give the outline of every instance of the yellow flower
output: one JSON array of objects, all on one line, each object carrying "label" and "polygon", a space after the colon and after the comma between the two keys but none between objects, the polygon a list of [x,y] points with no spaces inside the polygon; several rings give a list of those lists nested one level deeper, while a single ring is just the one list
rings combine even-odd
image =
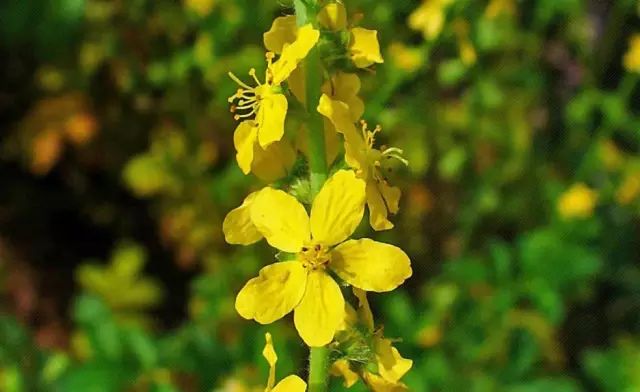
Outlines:
[{"label": "yellow flower", "polygon": [[432,40],[438,37],[444,26],[445,19],[446,15],[445,14],[448,7],[455,0],[424,0],[420,6],[409,16],[408,23],[409,27],[417,31],[421,31],[425,39]]},{"label": "yellow flower", "polygon": [[469,66],[474,65],[477,59],[477,55],[474,47],[469,37],[469,23],[462,19],[457,19],[454,23],[453,27],[456,35],[459,49],[459,54],[460,58],[464,65]]},{"label": "yellow flower", "polygon": [[268,265],[261,270],[258,277],[251,279],[241,290],[236,299],[236,309],[241,316],[266,325],[277,320],[294,310],[294,323],[300,335],[308,346],[323,346],[330,342],[344,318],[344,299],[338,285],[328,272],[328,268],[348,284],[364,290],[381,292],[393,290],[412,274],[409,258],[402,250],[392,245],[377,242],[369,239],[347,240],[361,221],[364,211],[365,183],[356,177],[352,171],[341,170],[332,176],[325,184],[314,200],[309,217],[304,207],[292,196],[280,190],[266,188],[258,192],[250,203],[250,218],[253,225],[266,239],[269,244],[282,251],[295,254],[294,259]]},{"label": "yellow flower", "polygon": [[[377,369],[377,373],[370,371],[368,366],[364,366],[357,370],[360,372],[363,379],[374,392],[403,391],[408,391],[407,387],[399,380],[411,369],[413,362],[409,359],[403,358],[397,349],[392,345],[392,341],[383,337],[383,333],[382,329],[374,330],[373,316],[365,292],[356,288],[353,291],[359,302],[358,314],[360,321],[373,336],[372,349],[375,359]],[[332,367],[332,374],[344,376],[345,382],[345,386],[350,387],[357,381],[358,373],[351,369],[348,361],[343,359],[335,362]],[[345,322],[348,324],[354,325],[357,321],[352,317]]]},{"label": "yellow flower", "polygon": [[397,148],[387,148],[382,151],[373,147],[375,140],[375,134],[380,131],[380,126],[371,131],[367,130],[367,124],[363,121],[360,133],[352,122],[350,110],[346,104],[332,99],[323,93],[317,110],[331,121],[335,128],[345,136],[345,159],[348,165],[354,169],[359,177],[366,181],[366,201],[369,208],[369,219],[373,230],[385,230],[393,228],[393,224],[388,219],[388,215],[397,213],[399,209],[400,189],[389,185],[385,177],[384,171],[388,169],[389,161],[395,159],[406,165],[409,163],[402,157],[403,151]]},{"label": "yellow flower", "polygon": [[288,107],[288,103],[280,85],[286,80],[315,45],[319,37],[319,32],[309,24],[298,29],[295,41],[283,46],[278,60],[273,62],[275,55],[272,51],[266,54],[267,66],[264,83],[257,78],[255,69],[250,69],[249,74],[258,86],[252,87],[242,81],[230,72],[229,76],[241,86],[236,93],[228,99],[230,103],[238,102],[230,107],[237,120],[255,117],[250,125],[256,129],[258,143],[263,149],[282,138],[284,131],[284,123]]},{"label": "yellow flower", "polygon": [[629,43],[629,48],[623,59],[623,64],[626,70],[630,72],[635,72],[640,73],[640,34],[636,33],[631,36]]},{"label": "yellow flower", "polygon": [[[380,52],[380,48],[377,36],[377,31],[358,27],[349,29],[350,37],[347,49],[350,57],[355,66],[359,68],[366,68],[376,63],[383,63],[384,61]],[[335,32],[347,29],[347,13],[343,4],[339,3],[331,3],[324,7],[318,15],[320,25],[330,30]]]},{"label": "yellow flower", "polygon": [[592,216],[598,197],[597,193],[582,183],[574,184],[569,190],[562,194],[558,202],[557,206],[559,214],[564,218],[586,218]]},{"label": "yellow flower", "polygon": [[301,378],[296,375],[289,375],[274,386],[275,382],[275,366],[278,358],[273,345],[272,337],[270,333],[266,333],[265,336],[266,343],[262,354],[269,364],[270,368],[268,379],[267,387],[265,388],[265,392],[305,392],[307,385]]},{"label": "yellow flower", "polygon": [[257,124],[254,120],[245,120],[238,125],[234,134],[234,145],[236,149],[236,159],[240,168],[244,174],[248,174],[252,172],[259,178],[267,182],[274,181],[287,175],[291,169],[296,159],[296,154],[289,142],[281,140],[272,143],[266,147],[261,147],[258,142],[259,128]]},{"label": "yellow flower", "polygon": [[489,19],[494,19],[503,14],[511,16],[515,14],[516,10],[516,5],[514,0],[491,0],[487,6],[484,13],[485,17]]}]

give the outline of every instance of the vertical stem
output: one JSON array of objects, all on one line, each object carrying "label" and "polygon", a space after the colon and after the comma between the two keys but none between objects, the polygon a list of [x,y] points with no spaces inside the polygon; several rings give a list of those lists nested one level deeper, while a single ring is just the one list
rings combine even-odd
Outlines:
[{"label": "vertical stem", "polygon": [[[313,48],[308,54],[304,64],[305,73],[307,124],[309,132],[309,165],[311,188],[313,195],[317,194],[325,181],[327,176],[327,165],[325,155],[324,127],[322,118],[316,109],[316,107],[321,95],[321,88],[323,81],[323,76],[322,67],[319,54],[317,48]],[[316,24],[316,0],[294,0],[298,27],[309,23]]]},{"label": "vertical stem", "polygon": [[328,377],[329,355],[329,351],[327,347],[311,347],[310,350],[308,388],[308,392],[326,392],[328,388]]},{"label": "vertical stem", "polygon": [[[316,109],[321,93],[323,78],[322,66],[317,48],[313,48],[307,56],[304,63],[305,73],[307,125],[309,130],[309,165],[311,189],[314,197],[325,182],[327,175],[327,165],[325,155],[324,128],[322,118]],[[325,347],[310,347],[309,361],[308,392],[326,392],[328,387],[329,350]],[[317,0],[294,0],[296,15],[297,25],[302,26],[309,23],[316,24]]]}]

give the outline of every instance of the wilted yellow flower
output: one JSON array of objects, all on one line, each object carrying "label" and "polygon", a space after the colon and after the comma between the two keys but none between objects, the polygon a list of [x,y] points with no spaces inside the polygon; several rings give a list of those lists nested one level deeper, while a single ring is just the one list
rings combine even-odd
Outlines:
[{"label": "wilted yellow flower", "polygon": [[31,170],[37,174],[45,174],[51,170],[60,157],[63,149],[63,141],[62,136],[57,129],[47,129],[40,133],[32,140],[31,151],[32,158],[31,165]]},{"label": "wilted yellow flower", "polygon": [[619,203],[623,205],[627,205],[633,202],[640,194],[640,172],[637,171],[630,174],[626,177],[621,185],[616,192],[616,199]]},{"label": "wilted yellow flower", "polygon": [[354,169],[359,177],[366,181],[366,194],[370,224],[374,230],[385,230],[390,229],[394,226],[388,219],[388,215],[397,213],[399,209],[400,189],[389,185],[384,172],[389,169],[389,160],[398,160],[407,166],[408,162],[402,157],[403,151],[397,148],[386,148],[382,151],[373,147],[376,133],[380,132],[380,127],[376,127],[373,131],[368,131],[366,122],[362,122],[362,128],[359,133],[351,118],[351,114],[347,105],[342,102],[333,100],[323,93],[317,110],[330,120],[338,131],[344,134],[345,142],[345,159],[348,165]]},{"label": "wilted yellow flower", "polygon": [[[231,108],[237,120],[245,119],[238,127],[234,139],[236,145],[241,145],[246,150],[238,154],[252,158],[253,144],[248,142],[247,138],[255,137],[260,147],[264,149],[271,144],[282,139],[284,132],[284,123],[288,107],[288,103],[280,85],[287,79],[317,42],[319,37],[319,32],[309,24],[297,30],[296,40],[289,44],[285,44],[277,61],[273,62],[275,55],[272,51],[267,53],[267,67],[264,84],[257,78],[255,69],[250,69],[249,74],[258,86],[254,87],[247,85],[230,72],[229,76],[241,86],[236,93],[228,99],[230,103],[237,102]],[[250,166],[252,161],[248,159],[241,164],[246,167]]]},{"label": "wilted yellow flower", "polygon": [[629,42],[629,48],[624,56],[623,60],[623,64],[626,70],[630,72],[635,72],[640,73],[640,34],[636,33],[631,36]]},{"label": "wilted yellow flower", "polygon": [[454,2],[454,0],[423,0],[422,4],[409,16],[408,23],[409,27],[417,31],[421,31],[425,39],[430,40],[437,38],[443,29],[448,6]]},{"label": "wilted yellow flower", "polygon": [[[360,222],[364,213],[365,191],[365,182],[356,178],[352,171],[341,170],[332,176],[325,184],[314,200],[309,217],[304,207],[292,196],[282,191],[271,188],[262,189],[248,202],[251,223],[270,245],[284,252],[296,254],[294,259],[268,265],[261,270],[258,277],[251,279],[241,290],[236,299],[236,309],[242,317],[266,324],[277,320],[294,310],[294,323],[302,339],[310,346],[323,346],[330,342],[344,317],[344,299],[338,285],[328,273],[327,267],[347,283],[362,290],[382,292],[393,290],[412,274],[408,255],[397,247],[368,239],[348,240]],[[226,224],[225,236],[249,241],[251,235],[232,235],[231,231],[247,231],[246,222],[239,218],[239,225]]]},{"label": "wilted yellow flower", "polygon": [[[374,392],[404,391],[408,391],[408,387],[399,380],[412,368],[413,361],[402,357],[398,350],[392,344],[392,340],[384,338],[382,329],[374,330],[373,316],[365,292],[356,288],[353,291],[359,301],[358,316],[361,324],[363,324],[372,335],[372,351],[374,355],[377,371],[373,373],[367,365],[357,369],[364,380]],[[351,368],[348,360],[339,360],[334,363],[332,367],[332,373],[336,375],[344,376],[346,388],[351,386],[358,380],[358,373]],[[352,326],[358,322],[351,317],[345,322]]]},{"label": "wilted yellow flower", "polygon": [[305,392],[307,385],[301,378],[296,375],[289,375],[283,379],[274,386],[275,382],[275,368],[278,357],[273,346],[272,337],[270,333],[266,333],[265,336],[266,343],[262,354],[269,364],[270,368],[267,385],[264,392]]},{"label": "wilted yellow flower", "polygon": [[592,216],[598,197],[597,192],[591,189],[582,183],[579,183],[574,185],[559,197],[557,208],[560,215],[564,218],[586,218]]}]

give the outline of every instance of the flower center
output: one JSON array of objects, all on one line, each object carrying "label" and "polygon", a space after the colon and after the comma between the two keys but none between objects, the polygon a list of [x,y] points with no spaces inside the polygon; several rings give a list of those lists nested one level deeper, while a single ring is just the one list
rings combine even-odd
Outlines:
[{"label": "flower center", "polygon": [[250,86],[242,81],[231,72],[228,73],[229,77],[241,87],[235,93],[228,98],[228,102],[232,104],[230,110],[234,115],[235,120],[245,119],[255,115],[259,111],[260,105],[262,100],[269,95],[274,94],[279,92],[279,87],[272,84],[271,67],[274,54],[270,52],[266,53],[267,65],[267,69],[265,73],[265,82],[263,83],[257,78],[255,69],[251,67],[249,74],[257,85],[254,87]]},{"label": "flower center", "polygon": [[324,269],[331,259],[329,250],[326,246],[319,244],[310,244],[302,247],[302,248],[298,255],[298,259],[302,262],[304,268],[308,268],[312,270],[319,269]]}]

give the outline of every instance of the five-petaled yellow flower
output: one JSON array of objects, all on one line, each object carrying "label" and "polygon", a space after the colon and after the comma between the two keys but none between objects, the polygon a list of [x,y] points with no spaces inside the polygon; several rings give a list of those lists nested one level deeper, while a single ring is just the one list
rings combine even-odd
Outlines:
[{"label": "five-petaled yellow flower", "polygon": [[231,108],[237,120],[244,120],[238,127],[234,136],[234,143],[238,149],[237,158],[239,164],[245,173],[249,172],[254,155],[254,146],[257,142],[262,149],[281,139],[284,133],[284,124],[288,106],[288,101],[282,90],[281,85],[292,73],[315,45],[319,38],[319,32],[309,24],[298,29],[296,38],[292,43],[283,45],[279,58],[274,63],[275,53],[267,52],[267,67],[264,84],[257,78],[255,69],[250,69],[249,74],[258,86],[252,87],[242,81],[230,72],[229,76],[241,86],[236,93],[228,99],[230,103],[234,103]]},{"label": "five-petaled yellow flower", "polygon": [[[253,195],[247,203],[250,216],[250,225],[272,246],[284,252],[296,254],[292,259],[272,264],[265,267],[241,289],[236,299],[236,309],[241,316],[265,324],[272,323],[294,310],[294,323],[300,335],[308,346],[322,346],[328,344],[343,321],[345,312],[345,302],[339,286],[329,274],[329,269],[347,283],[362,290],[381,292],[393,290],[412,274],[409,258],[400,248],[368,239],[348,240],[362,219],[365,200],[365,182],[357,178],[353,171],[340,170],[329,179],[315,198],[309,216],[303,205],[292,196],[280,190],[265,188]],[[226,224],[225,235],[229,239],[231,230],[244,232],[235,239],[246,235],[248,228],[245,224],[237,226]]]},{"label": "five-petaled yellow flower", "polygon": [[366,123],[362,121],[362,128],[359,132],[352,120],[349,108],[345,103],[332,99],[326,95],[322,95],[317,110],[331,121],[336,129],[344,135],[345,141],[345,159],[348,165],[354,169],[359,177],[366,181],[366,196],[369,213],[370,224],[374,230],[385,230],[393,228],[393,224],[388,219],[388,215],[397,213],[399,209],[400,189],[389,185],[383,172],[388,160],[396,159],[405,165],[409,163],[402,157],[402,150],[395,148],[387,148],[382,151],[373,147],[376,133],[381,130],[378,126],[372,131],[368,130]]},{"label": "five-petaled yellow flower", "polygon": [[274,386],[275,382],[275,366],[278,358],[273,345],[272,337],[270,333],[266,333],[265,336],[266,343],[262,354],[269,364],[270,368],[267,385],[264,392],[305,392],[307,385],[301,378],[296,375],[290,375],[281,380],[278,384]]}]

